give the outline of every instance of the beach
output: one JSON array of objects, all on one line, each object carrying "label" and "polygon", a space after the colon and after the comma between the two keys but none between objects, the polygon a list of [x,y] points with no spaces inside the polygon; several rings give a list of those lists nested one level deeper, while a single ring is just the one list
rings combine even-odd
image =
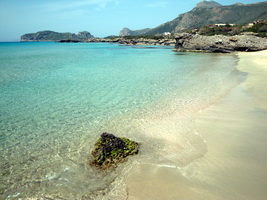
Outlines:
[{"label": "beach", "polygon": [[239,61],[237,69],[244,74],[245,80],[231,90],[222,98],[216,103],[197,113],[195,123],[196,131],[203,139],[207,145],[207,149],[206,154],[183,167],[171,166],[164,166],[138,165],[129,172],[126,179],[128,195],[128,199],[132,200],[143,199],[160,199],[209,200],[238,199],[249,200],[253,199],[262,200],[266,199],[267,172],[266,171],[267,160],[266,156],[267,148],[266,144],[267,138],[267,126],[266,122],[267,116],[267,90],[265,86],[267,74],[267,51],[262,51],[258,52],[246,52],[238,53]]},{"label": "beach", "polygon": [[[248,92],[252,94],[254,99],[256,102],[257,106],[265,110],[267,110],[267,90],[264,83],[266,83],[267,71],[267,51],[265,50],[266,51],[262,51],[251,53],[238,53],[241,58],[238,68],[242,71],[248,73],[248,77],[246,82],[242,85]],[[251,67],[254,66],[256,67]]]},{"label": "beach", "polygon": [[[156,47],[152,49],[110,44],[14,43],[0,44],[1,76],[1,95],[0,102],[2,106],[0,120],[2,133],[0,143],[1,156],[0,168],[2,176],[0,187],[0,198],[5,199],[45,198],[58,199],[203,199],[264,199],[266,195],[265,188],[266,182],[265,133],[267,129],[265,123],[266,115],[264,95],[259,98],[260,94],[254,91],[265,91],[263,83],[259,90],[258,78],[264,79],[264,66],[258,65],[264,57],[265,52],[233,54],[215,54],[184,52],[178,54],[167,48]],[[88,165],[90,154],[98,137],[103,132],[112,133],[120,137],[125,137],[141,143],[139,154],[131,157],[110,173],[101,173]]]}]

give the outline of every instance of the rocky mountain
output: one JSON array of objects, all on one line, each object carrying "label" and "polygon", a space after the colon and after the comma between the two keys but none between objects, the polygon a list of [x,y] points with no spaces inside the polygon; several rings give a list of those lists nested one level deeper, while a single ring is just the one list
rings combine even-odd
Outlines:
[{"label": "rocky mountain", "polygon": [[214,1],[201,1],[201,2],[197,4],[195,8],[209,8],[218,7],[222,6],[222,5]]},{"label": "rocky mountain", "polygon": [[161,34],[165,32],[169,32],[174,33],[180,32],[184,30],[200,27],[211,24],[246,24],[254,21],[260,19],[267,19],[267,1],[259,3],[251,4],[246,4],[238,3],[231,5],[227,6],[223,6],[215,1],[201,1],[190,11],[186,13],[180,15],[173,20],[160,25],[158,27],[150,29],[143,29],[141,34],[140,34],[140,30],[136,31],[125,28],[120,33],[121,36],[128,35],[139,35],[143,34],[146,35],[150,35]]},{"label": "rocky mountain", "polygon": [[21,41],[52,41],[67,40],[71,40],[84,41],[90,38],[94,38],[93,37],[90,33],[86,31],[80,32],[78,34],[70,33],[62,33],[51,31],[39,31],[41,32],[33,33],[29,33],[21,36]]}]

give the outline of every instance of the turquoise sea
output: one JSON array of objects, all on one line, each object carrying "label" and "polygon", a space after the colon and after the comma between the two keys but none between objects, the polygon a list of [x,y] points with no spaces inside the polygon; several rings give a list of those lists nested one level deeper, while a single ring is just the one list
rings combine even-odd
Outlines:
[{"label": "turquoise sea", "polygon": [[[236,56],[231,54],[178,53],[173,51],[171,47],[153,46],[123,46],[118,44],[96,43],[88,43],[68,44],[49,42],[34,42],[32,43],[0,43],[0,175],[0,199],[39,198],[56,199],[123,199],[127,197],[127,186],[123,179],[131,166],[143,163],[150,165],[170,165],[182,168],[192,161],[203,156],[207,151],[205,142],[195,128],[195,115],[202,110],[215,103],[240,81],[241,75],[235,68],[238,60]],[[99,172],[88,165],[91,151],[96,140],[102,132],[108,132],[123,137],[128,137],[141,143],[140,154],[131,158],[113,171],[108,173]]]}]

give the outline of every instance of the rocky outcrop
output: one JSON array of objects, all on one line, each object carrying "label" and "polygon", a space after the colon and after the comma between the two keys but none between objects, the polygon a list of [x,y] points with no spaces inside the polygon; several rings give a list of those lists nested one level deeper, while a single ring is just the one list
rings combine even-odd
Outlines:
[{"label": "rocky outcrop", "polygon": [[60,40],[56,42],[63,43],[79,43],[81,41],[77,40]]},{"label": "rocky outcrop", "polygon": [[95,149],[92,152],[93,159],[90,162],[91,165],[101,169],[103,170],[110,169],[116,167],[118,163],[123,162],[129,155],[133,155],[138,154],[139,149],[138,151],[139,144],[126,138],[120,138],[108,133],[102,133],[100,138],[95,145]]},{"label": "rocky outcrop", "polygon": [[126,33],[129,35],[149,35],[162,34],[165,32],[178,33],[184,30],[192,29],[200,27],[211,24],[245,24],[250,23],[259,19],[267,19],[267,2],[264,2],[252,4],[240,4],[240,3],[232,5],[227,6],[223,6],[216,2],[212,1],[202,1],[194,8],[190,11],[179,15],[178,17],[173,20],[160,25],[154,28],[149,29],[141,34],[137,31],[131,31]]},{"label": "rocky outcrop", "polygon": [[80,42],[81,42],[93,37],[90,33],[86,31],[80,32],[78,34],[70,33],[62,33],[51,31],[42,31],[35,33],[31,33],[25,34],[21,36],[21,41],[55,41],[64,40],[68,40],[72,41],[77,40]]},{"label": "rocky outcrop", "polygon": [[117,43],[125,45],[159,45],[170,46],[174,46],[176,42],[175,39],[150,39],[142,38],[128,39],[121,37],[119,38],[115,38],[111,39],[105,38],[93,38],[86,41],[87,42],[96,42],[94,43],[100,42]]},{"label": "rocky outcrop", "polygon": [[131,30],[128,28],[124,28],[120,31],[119,35],[121,36],[136,35],[142,35],[149,31],[150,30],[149,28],[138,30]]},{"label": "rocky outcrop", "polygon": [[188,34],[184,33],[185,34],[180,34],[176,36],[175,52],[176,51],[192,51],[215,52],[221,52],[225,53],[239,51],[256,51],[263,50],[267,49],[267,38],[263,38],[251,35],[224,36],[222,35],[209,36],[197,35]]},{"label": "rocky outcrop", "polygon": [[202,1],[201,2],[197,4],[195,8],[209,8],[218,7],[222,6],[222,5],[214,1],[204,1],[206,0]]}]

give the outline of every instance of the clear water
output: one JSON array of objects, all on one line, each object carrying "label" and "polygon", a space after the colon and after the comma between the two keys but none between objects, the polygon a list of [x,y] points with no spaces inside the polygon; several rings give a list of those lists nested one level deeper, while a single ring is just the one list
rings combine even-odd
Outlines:
[{"label": "clear water", "polygon": [[[169,48],[158,47],[150,48],[138,48],[131,46],[121,46],[117,44],[65,44],[48,42],[46,43],[0,43],[0,148],[1,152],[0,161],[1,178],[0,183],[0,197],[4,199],[37,198],[90,199],[118,197],[122,199],[126,196],[126,188],[123,178],[129,168],[135,164],[142,163],[165,165],[169,164],[181,167],[202,156],[206,153],[206,146],[200,134],[196,133],[194,127],[194,115],[215,102],[239,81],[239,73],[234,69],[238,59],[233,55],[184,53],[175,53]],[[106,173],[99,172],[88,165],[88,160],[94,143],[103,131],[113,133],[119,136],[128,137],[142,143],[141,154],[132,158],[112,172]]]}]

